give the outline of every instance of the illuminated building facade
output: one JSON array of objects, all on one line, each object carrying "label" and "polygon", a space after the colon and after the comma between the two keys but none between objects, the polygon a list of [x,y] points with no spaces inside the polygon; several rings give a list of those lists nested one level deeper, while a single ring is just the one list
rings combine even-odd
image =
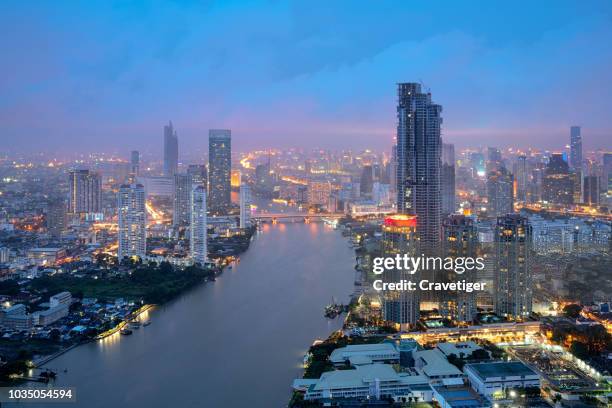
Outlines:
[{"label": "illuminated building facade", "polygon": [[68,213],[75,215],[83,215],[101,213],[101,177],[99,174],[86,169],[74,170],[69,172],[69,202]]},{"label": "illuminated building facade", "polygon": [[[473,218],[467,217],[463,215],[452,215],[444,219],[442,231],[443,239],[444,256],[455,258],[463,257],[476,258],[478,256],[478,231]],[[476,313],[476,292],[457,291],[457,293],[447,292],[442,293],[448,298],[442,299],[442,303],[449,306],[443,309],[449,310],[449,316],[456,320],[466,322],[472,322]],[[458,275],[453,271],[447,271],[444,281],[454,281],[460,279],[464,279],[469,282],[477,282],[476,271],[466,271],[462,274]]]},{"label": "illuminated building facade", "polygon": [[231,131],[224,129],[210,129],[209,134],[209,205],[211,212],[218,214],[226,214],[230,207],[231,203]]},{"label": "illuminated building facade", "polygon": [[503,166],[500,166],[488,173],[487,184],[487,189],[488,211],[489,215],[493,217],[501,216],[514,212],[514,191],[514,179],[512,174]]},{"label": "illuminated building facade", "polygon": [[574,201],[574,180],[569,171],[569,167],[563,158],[562,154],[552,154],[549,162],[544,172],[543,183],[542,199],[549,203],[561,205],[571,205]]},{"label": "illuminated building facade", "polygon": [[206,189],[201,185],[197,185],[192,189],[191,193],[190,230],[190,255],[193,261],[202,265],[206,262],[207,256],[207,208]]},{"label": "illuminated building facade", "polygon": [[533,287],[531,263],[532,259],[532,228],[527,219],[517,214],[509,214],[498,218],[495,233],[496,256],[495,293],[495,312],[500,315],[512,319],[523,319],[531,314],[532,308],[532,295]]},{"label": "illuminated building facade", "polygon": [[174,229],[187,226],[190,224],[190,203],[192,187],[192,176],[189,174],[182,174],[176,173],[174,177],[173,224]]},{"label": "illuminated building facade", "polygon": [[417,228],[422,252],[428,254],[435,253],[439,249],[441,229],[440,169],[441,151],[441,116],[442,106],[432,103],[431,94],[422,92],[420,83],[399,83],[398,87],[397,126],[397,209],[399,213],[417,215],[419,222]]},{"label": "illuminated building facade", "polygon": [[240,184],[240,228],[246,228],[250,227],[251,209],[251,194],[250,187],[245,183]]},{"label": "illuminated building facade", "polygon": [[125,257],[138,256],[143,259],[146,254],[146,223],[145,190],[142,184],[133,184],[129,185],[125,184],[120,187],[118,197],[118,259],[120,260]]},{"label": "illuminated building facade", "polygon": [[331,193],[331,186],[330,182],[326,181],[310,181],[308,184],[308,201],[309,205],[327,207]]},{"label": "illuminated building facade", "polygon": [[[381,250],[384,257],[392,257],[398,255],[419,256],[419,241],[417,231],[417,216],[402,214],[396,214],[385,217],[382,232]],[[383,291],[382,308],[383,319],[401,325],[415,325],[419,318],[420,300],[419,290],[403,290],[401,291]],[[411,276],[407,271],[386,270],[382,276],[385,282],[398,282],[403,279],[412,279],[417,280],[422,277],[419,271]]]}]

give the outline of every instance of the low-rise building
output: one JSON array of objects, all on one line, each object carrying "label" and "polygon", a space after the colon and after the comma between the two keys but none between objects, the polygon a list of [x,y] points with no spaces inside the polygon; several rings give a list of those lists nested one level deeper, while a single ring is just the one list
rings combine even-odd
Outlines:
[{"label": "low-rise building", "polygon": [[6,329],[19,331],[23,330],[27,330],[31,328],[33,324],[31,315],[28,316],[26,306],[22,304],[17,304],[0,311],[0,326]]},{"label": "low-rise building", "polygon": [[457,379],[455,380],[445,380],[444,384],[432,387],[433,389],[433,398],[441,408],[486,408],[491,407],[491,403],[475,392],[472,388],[465,386],[462,380]]},{"label": "low-rise building", "polygon": [[330,354],[330,361],[336,366],[341,366],[349,363],[352,365],[359,365],[377,363],[397,363],[400,359],[400,353],[392,343],[380,343],[376,344],[350,345],[336,349]]},{"label": "low-rise building", "polygon": [[303,391],[305,400],[324,402],[344,400],[358,400],[392,398],[396,401],[407,401],[411,398],[418,401],[431,401],[433,392],[429,386],[427,377],[420,375],[411,375],[407,373],[397,373],[391,365],[381,364],[370,364],[368,365],[358,366],[354,369],[332,371],[323,373],[319,379],[295,379],[293,385],[294,390]]},{"label": "low-rise building", "polygon": [[415,368],[429,379],[433,383],[438,383],[444,379],[455,378],[462,378],[464,375],[457,367],[449,362],[441,351],[435,349],[431,350],[422,350],[413,352],[413,356],[415,364]]},{"label": "low-rise building", "polygon": [[506,389],[517,388],[540,387],[540,378],[538,374],[522,362],[515,361],[509,362],[489,362],[465,365],[464,370],[472,387],[479,393],[493,399],[503,398]]}]

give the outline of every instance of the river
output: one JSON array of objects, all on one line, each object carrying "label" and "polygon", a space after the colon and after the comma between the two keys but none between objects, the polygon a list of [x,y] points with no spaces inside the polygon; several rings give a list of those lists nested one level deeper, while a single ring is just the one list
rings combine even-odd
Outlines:
[{"label": "river", "polygon": [[238,264],[224,272],[214,283],[204,284],[167,304],[147,313],[153,324],[134,331],[132,336],[114,335],[106,339],[77,347],[49,363],[47,367],[60,371],[56,387],[72,387],[76,389],[77,403],[65,404],[66,407],[201,407],[266,408],[285,407],[290,395],[290,386],[293,379],[300,375],[303,355],[314,339],[323,338],[341,326],[341,319],[330,321],[323,317],[323,308],[333,298],[346,303],[353,286],[354,272],[354,253],[340,233],[323,224],[265,224]]}]

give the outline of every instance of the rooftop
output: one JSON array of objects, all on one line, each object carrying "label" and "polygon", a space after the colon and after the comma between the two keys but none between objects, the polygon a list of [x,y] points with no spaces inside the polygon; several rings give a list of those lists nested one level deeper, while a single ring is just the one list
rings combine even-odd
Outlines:
[{"label": "rooftop", "polygon": [[522,362],[514,361],[512,362],[492,362],[472,364],[466,365],[466,369],[470,369],[483,380],[493,377],[532,376],[537,376],[539,375]]}]

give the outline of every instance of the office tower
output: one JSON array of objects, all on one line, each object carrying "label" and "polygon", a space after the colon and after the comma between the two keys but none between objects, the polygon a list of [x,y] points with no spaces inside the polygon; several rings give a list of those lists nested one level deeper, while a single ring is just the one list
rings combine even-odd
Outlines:
[{"label": "office tower", "polygon": [[542,200],[552,204],[563,205],[571,205],[574,201],[574,193],[575,185],[573,177],[570,174],[568,165],[563,159],[562,155],[557,153],[552,155],[548,164],[545,169],[542,184]]},{"label": "office tower", "polygon": [[531,264],[532,260],[532,229],[527,219],[517,214],[510,214],[498,218],[495,233],[496,256],[495,297],[495,312],[499,315],[513,319],[522,319],[528,316],[532,310],[532,292],[533,288]]},{"label": "office tower", "polygon": [[[474,219],[461,215],[454,214],[447,217],[443,220],[442,234],[442,238],[445,257],[460,258],[474,258],[478,257],[478,231],[474,222]],[[452,292],[448,291],[443,293],[446,297],[447,310],[449,310],[450,317],[456,320],[466,322],[472,322],[477,312],[476,305],[476,292],[468,292],[462,291]],[[459,275],[453,271],[447,271],[442,281],[451,282],[462,280],[469,282],[474,282],[478,281],[477,273],[475,270],[467,271]]]},{"label": "office tower", "polygon": [[168,125],[164,126],[164,166],[163,170],[165,176],[173,176],[178,170],[178,154],[179,150],[178,145],[178,138],[177,133],[173,127],[171,120]]},{"label": "office tower", "polygon": [[528,188],[527,179],[527,159],[525,155],[520,155],[517,159],[515,172],[517,188],[516,189],[516,200],[525,203],[527,200],[527,192]]},{"label": "office tower", "polygon": [[211,212],[219,214],[225,214],[229,210],[231,202],[231,130],[210,129],[209,132],[209,205]]},{"label": "office tower", "polygon": [[176,173],[174,179],[173,226],[176,229],[183,227],[188,226],[190,221],[190,204],[192,188],[192,176],[189,174]]},{"label": "office tower", "polygon": [[247,184],[243,182],[240,187],[240,228],[246,228],[250,227],[251,205],[251,195],[250,188]]},{"label": "office tower", "polygon": [[420,84],[414,83],[399,83],[398,88],[398,99],[397,114],[398,118],[397,133],[397,208],[399,213],[415,215],[418,217],[417,233],[419,237],[421,248],[426,254],[435,252],[439,249],[441,229],[440,216],[440,176],[442,107],[433,103],[430,93],[422,93]]},{"label": "office tower", "polygon": [[193,185],[203,185],[207,190],[208,186],[207,177],[207,171],[205,165],[192,164],[187,167],[187,174],[191,176]]},{"label": "office tower", "polygon": [[360,192],[362,197],[372,199],[373,180],[374,182],[373,173],[373,169],[371,165],[364,165],[362,171],[360,182]]},{"label": "office tower", "polygon": [[[397,214],[385,217],[382,229],[381,251],[384,257],[393,257],[397,255],[420,256],[417,228],[417,217],[413,215]],[[382,316],[384,320],[400,325],[402,329],[409,325],[413,325],[417,323],[420,313],[420,290],[387,291],[382,291]],[[417,281],[422,277],[418,271],[414,276],[405,270],[386,269],[381,276],[384,282],[399,282],[403,279]]]},{"label": "office tower", "polygon": [[125,184],[120,187],[118,195],[118,239],[119,243],[118,252],[119,261],[125,257],[137,256],[143,259],[146,254],[146,222],[145,191],[144,186],[140,184]]},{"label": "office tower", "polygon": [[495,170],[502,166],[502,156],[501,152],[498,148],[494,147],[488,147],[487,151],[488,153],[487,168],[487,172],[490,172]]},{"label": "office tower", "polygon": [[505,215],[514,212],[514,197],[513,193],[514,185],[513,175],[504,167],[502,166],[489,172],[486,187],[487,185],[488,214],[493,217]]},{"label": "office tower", "polygon": [[66,226],[66,203],[64,199],[57,198],[52,200],[48,202],[47,212],[45,217],[47,230],[49,234],[52,238],[57,239],[61,238],[62,233]]},{"label": "office tower", "polygon": [[330,182],[326,181],[310,181],[308,185],[308,201],[309,205],[316,206],[327,207],[331,193],[331,186]]},{"label": "office tower", "polygon": [[69,202],[68,213],[75,215],[82,215],[98,213],[102,213],[101,198],[101,179],[100,174],[84,169],[82,170],[71,170],[69,173]]},{"label": "office tower", "polygon": [[131,150],[130,163],[130,173],[132,177],[139,177],[140,159],[139,151],[133,150],[132,152]]},{"label": "office tower", "polygon": [[207,259],[207,198],[206,189],[201,185],[195,185],[191,192],[190,231],[190,255],[194,262],[203,266]]},{"label": "office tower", "polygon": [[441,173],[440,178],[441,210],[442,214],[446,215],[454,213],[456,208],[455,195],[455,158],[454,145],[443,143],[442,148]]},{"label": "office tower", "polygon": [[582,149],[581,126],[571,126],[570,131],[570,158],[569,163],[572,169],[582,169]]},{"label": "office tower", "polygon": [[599,189],[600,185],[599,176],[584,176],[583,191],[583,203],[590,206],[595,206],[599,204],[599,199],[600,193]]}]

